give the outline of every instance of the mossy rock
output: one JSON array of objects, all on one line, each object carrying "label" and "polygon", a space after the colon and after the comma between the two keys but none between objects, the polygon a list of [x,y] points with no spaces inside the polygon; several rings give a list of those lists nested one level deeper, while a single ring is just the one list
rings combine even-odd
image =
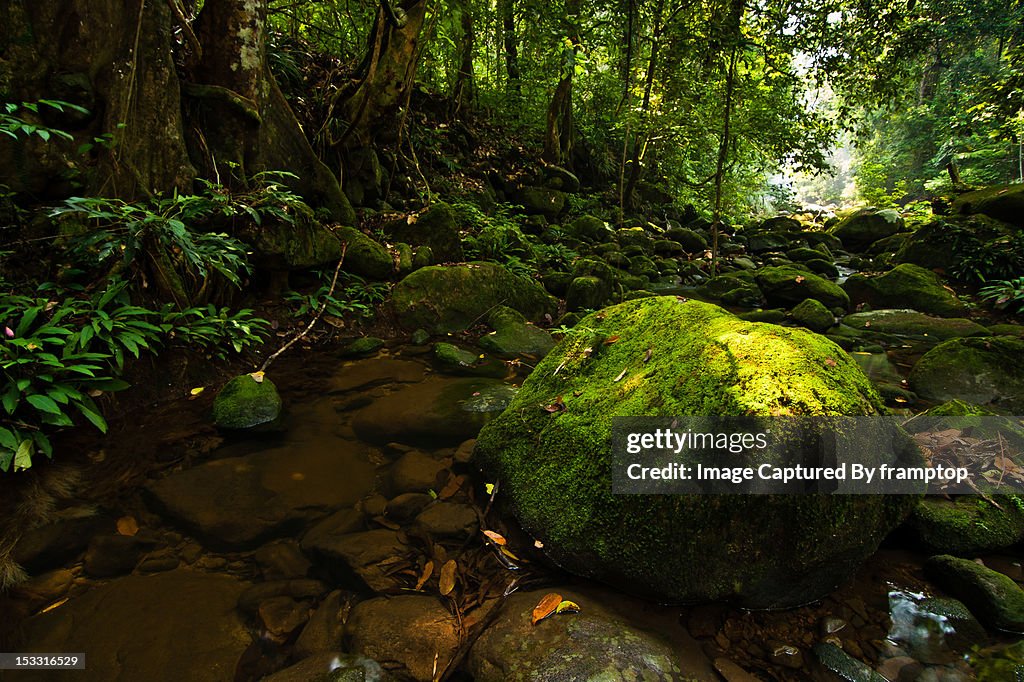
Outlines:
[{"label": "mossy rock", "polygon": [[459,376],[474,376],[479,377],[502,378],[508,374],[508,370],[504,363],[459,347],[449,343],[440,342],[433,345],[433,355],[442,372]]},{"label": "mossy rock", "polygon": [[859,329],[870,335],[882,334],[886,335],[929,338],[937,342],[953,338],[972,336],[989,336],[990,330],[966,318],[943,318],[930,316],[913,310],[903,309],[885,309],[851,314],[843,318],[843,323],[851,327]]},{"label": "mossy rock", "polygon": [[660,272],[656,263],[650,258],[641,255],[631,258],[629,263],[628,272],[635,276],[642,277],[646,277],[653,280],[659,276]]},{"label": "mossy rock", "polygon": [[982,214],[1024,228],[1024,184],[1006,185],[994,186],[960,195],[953,203],[952,207],[953,213],[966,214]]},{"label": "mossy rock", "polygon": [[1002,509],[981,498],[959,496],[953,499],[930,498],[922,499],[911,515],[908,526],[918,540],[932,551],[971,558],[983,553],[1005,549],[1019,543],[1024,537],[1024,512],[1018,504],[1024,501],[1024,497],[1008,496],[993,496]]},{"label": "mossy rock", "polygon": [[523,356],[539,359],[548,353],[556,344],[548,332],[529,323],[516,311],[504,306],[500,306],[489,315],[488,322],[495,331],[480,338],[479,343],[482,348],[501,357],[516,358]]},{"label": "mossy rock", "polygon": [[[346,269],[353,272],[364,267],[374,274],[356,272],[361,275],[385,279],[390,273],[390,269],[384,271],[374,267],[377,261],[371,252],[374,246],[382,251],[387,259],[390,268],[390,257],[383,247],[353,228],[338,227],[331,229],[320,224],[313,218],[312,213],[301,210],[296,215],[293,223],[267,221],[260,225],[251,225],[238,234],[239,238],[252,246],[255,261],[264,263],[273,268],[292,270],[312,268],[336,264],[341,255],[341,241],[353,241],[349,248],[350,253],[346,255]],[[360,239],[349,239],[350,231],[359,235]],[[360,247],[352,249],[356,241]],[[363,263],[364,254],[368,262]]]},{"label": "mossy rock", "polygon": [[922,356],[912,369],[908,378],[911,388],[924,399],[936,401],[960,400],[979,405],[998,406],[998,410],[1018,413],[1024,409],[1024,367],[1020,360],[1024,355],[1024,339],[1006,336],[992,337],[975,337],[951,339],[936,346]]},{"label": "mossy rock", "polygon": [[1005,682],[1011,680],[1015,682],[1024,679],[1024,640],[1008,645],[1000,645],[986,650],[971,652],[967,658],[976,676],[977,682]]},{"label": "mossy rock", "polygon": [[614,268],[604,261],[596,258],[591,257],[578,259],[573,265],[572,274],[575,277],[594,276],[606,283],[611,284],[615,282],[617,278],[617,274]]},{"label": "mossy rock", "polygon": [[777,305],[786,307],[797,304],[809,298],[816,299],[829,308],[849,308],[849,298],[844,290],[836,284],[797,266],[783,265],[772,267],[765,267],[755,272],[755,279],[770,305]]},{"label": "mossy rock", "polygon": [[824,332],[835,324],[835,317],[825,305],[815,299],[806,299],[794,307],[791,314],[794,322],[816,332]]},{"label": "mossy rock", "polygon": [[375,337],[362,337],[349,343],[341,349],[340,355],[344,357],[363,357],[375,354],[379,350],[386,344],[383,340]]},{"label": "mossy rock", "polygon": [[802,230],[802,225],[799,220],[788,216],[775,216],[763,220],[756,228],[756,232],[798,232]]},{"label": "mossy rock", "polygon": [[[802,330],[743,321],[714,305],[664,296],[625,302],[585,317],[535,368],[508,409],[480,432],[475,457],[489,480],[501,480],[503,497],[528,533],[543,542],[545,552],[559,565],[578,574],[610,582],[619,588],[675,601],[731,600],[749,607],[782,607],[803,603],[827,593],[849,576],[917,501],[913,496],[758,496],[612,495],[610,437],[614,416],[668,415],[877,414],[885,408],[867,379],[841,349],[823,337]],[[561,395],[566,410],[544,410]]]},{"label": "mossy rock", "polygon": [[789,259],[796,262],[805,262],[816,259],[821,259],[829,254],[823,252],[819,250],[806,247],[801,247],[789,250],[786,254]]},{"label": "mossy rock", "polygon": [[550,221],[556,220],[565,208],[567,200],[567,194],[561,190],[527,186],[520,189],[518,195],[519,201],[523,206],[527,214],[538,214],[543,215]]},{"label": "mossy rock", "polygon": [[983,624],[1004,631],[1018,633],[1024,632],[1024,591],[1010,577],[967,559],[946,555],[938,555],[930,558],[925,565],[926,575],[940,587],[967,605]]},{"label": "mossy rock", "polygon": [[753,253],[763,253],[771,251],[785,251],[793,246],[793,242],[791,237],[788,233],[770,232],[751,235],[747,240],[747,250]]},{"label": "mossy rock", "polygon": [[832,262],[823,258],[816,258],[804,262],[804,266],[816,274],[833,280],[839,276],[839,271],[836,265]]},{"label": "mossy rock", "polygon": [[546,314],[554,314],[558,303],[534,281],[514,274],[497,264],[484,261],[447,266],[430,266],[415,271],[399,282],[392,291],[391,304],[400,324],[407,329],[423,328],[433,333],[444,333],[462,330],[473,324],[482,322],[487,313],[497,305],[506,305],[523,313],[527,318],[538,321]]},{"label": "mossy rock", "polygon": [[874,670],[867,664],[853,657],[841,648],[830,642],[818,643],[813,648],[813,652],[821,665],[833,673],[836,679],[848,682],[889,682],[885,677]]},{"label": "mossy rock", "polygon": [[899,265],[882,275],[871,277],[860,274],[851,275],[842,286],[854,305],[866,304],[873,308],[910,309],[943,317],[961,317],[966,311],[966,306],[950,291],[944,287],[939,277],[933,272],[909,263]]},{"label": "mossy rock", "polygon": [[665,238],[679,243],[687,253],[699,253],[704,251],[708,246],[707,239],[700,233],[688,228],[674,228],[665,232]]},{"label": "mossy rock", "polygon": [[847,250],[856,251],[867,249],[870,245],[879,240],[893,235],[901,231],[904,226],[904,221],[897,211],[889,209],[879,211],[871,208],[860,210],[844,219],[833,229],[832,234],[840,239]]},{"label": "mossy rock", "polygon": [[248,429],[273,423],[281,416],[282,401],[273,382],[265,376],[259,383],[251,374],[245,374],[234,378],[225,385],[214,399],[213,408],[214,423],[220,428],[234,430]]},{"label": "mossy rock", "polygon": [[434,262],[460,262],[464,257],[456,216],[451,206],[443,201],[432,206],[412,222],[406,219],[397,220],[385,226],[385,230],[394,241],[402,241],[414,246],[426,246],[430,248]]},{"label": "mossy rock", "polygon": [[336,227],[334,231],[336,240],[347,244],[343,268],[347,271],[366,278],[380,280],[386,280],[394,273],[395,267],[394,259],[386,248],[360,231],[350,227]]},{"label": "mossy rock", "polygon": [[510,256],[514,256],[526,262],[534,262],[538,258],[533,245],[518,227],[506,225],[489,225],[483,229],[477,237],[476,242],[482,258],[497,261]]},{"label": "mossy rock", "polygon": [[577,238],[592,242],[601,243],[611,241],[614,237],[614,233],[604,220],[591,215],[585,215],[577,218],[564,227],[566,231]]},{"label": "mossy rock", "polygon": [[569,286],[566,296],[566,306],[569,311],[593,310],[601,308],[608,300],[611,294],[611,288],[610,284],[595,276],[581,276],[573,279]]},{"label": "mossy rock", "polygon": [[764,310],[756,310],[737,314],[740,319],[751,322],[762,322],[766,323],[779,324],[785,321],[787,316],[785,310],[781,309],[768,309]]},{"label": "mossy rock", "polygon": [[990,325],[988,328],[993,335],[997,335],[1014,336],[1020,338],[1024,338],[1024,325],[1016,324],[999,324],[995,325]]},{"label": "mossy rock", "polygon": [[[632,228],[623,228],[616,231],[616,238],[618,242],[623,248],[627,255],[632,255],[638,249],[641,253],[646,254],[652,252],[654,239],[643,227],[634,227]],[[630,251],[631,247],[634,251]]]},{"label": "mossy rock", "polygon": [[565,296],[574,277],[573,273],[561,272],[551,272],[543,275],[542,280],[545,289],[552,294],[559,297]]}]

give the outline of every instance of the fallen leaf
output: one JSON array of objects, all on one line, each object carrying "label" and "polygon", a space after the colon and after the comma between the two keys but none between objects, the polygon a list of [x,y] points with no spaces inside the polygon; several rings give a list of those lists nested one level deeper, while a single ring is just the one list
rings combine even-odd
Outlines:
[{"label": "fallen leaf", "polygon": [[485,487],[485,492],[489,495],[493,494],[495,488],[495,484],[490,483],[486,483],[484,487]]},{"label": "fallen leaf", "polygon": [[799,284],[803,283],[806,279],[803,275],[799,275],[795,277],[795,281],[798,285]]},{"label": "fallen leaf", "polygon": [[552,403],[543,407],[544,410],[550,413],[556,413],[563,412],[567,409],[562,396],[558,396],[553,403]]},{"label": "fallen leaf", "polygon": [[132,536],[136,535],[139,529],[137,521],[131,516],[125,516],[118,519],[116,525],[119,535]]},{"label": "fallen leaf", "polygon": [[824,364],[828,367],[833,368],[837,366],[837,362],[835,359],[831,358],[826,358],[824,362]]},{"label": "fallen leaf", "polygon": [[532,612],[531,619],[531,623],[534,625],[553,614],[563,600],[561,595],[556,593],[547,593],[535,607]]},{"label": "fallen leaf", "polygon": [[205,389],[205,387],[200,386],[202,387],[196,387],[191,389],[190,391],[190,395],[193,396],[197,396],[201,394],[202,394]]},{"label": "fallen leaf", "polygon": [[500,546],[503,546],[507,544],[506,539],[501,535],[493,531],[487,530],[482,530],[483,534],[491,541]]},{"label": "fallen leaf", "polygon": [[258,383],[262,383],[264,379],[265,372],[261,371],[250,373],[250,376]]},{"label": "fallen leaf", "polygon": [[572,613],[579,613],[581,609],[577,603],[569,600],[564,600],[559,603],[555,610],[555,614]]},{"label": "fallen leaf", "polygon": [[506,556],[515,561],[523,561],[518,557],[505,545],[501,545],[500,548],[501,553]]},{"label": "fallen leaf", "polygon": [[623,369],[621,373],[614,379],[615,384],[616,383],[622,380],[626,374],[627,373],[627,369]]},{"label": "fallen leaf", "polygon": [[543,549],[544,545],[545,544],[539,539],[534,541],[534,547],[538,549]]},{"label": "fallen leaf", "polygon": [[416,590],[421,590],[433,573],[434,567],[434,561],[428,561],[425,565],[415,587]]},{"label": "fallen leaf", "polygon": [[452,592],[455,586],[457,564],[454,559],[450,559],[442,567],[439,578],[439,590],[441,595],[447,596]]},{"label": "fallen leaf", "polygon": [[648,348],[645,355],[643,362],[646,364],[647,363],[651,360],[653,354],[653,350],[652,348]]},{"label": "fallen leaf", "polygon": [[613,335],[604,341],[604,345],[610,345],[615,343],[620,339],[620,335]]}]

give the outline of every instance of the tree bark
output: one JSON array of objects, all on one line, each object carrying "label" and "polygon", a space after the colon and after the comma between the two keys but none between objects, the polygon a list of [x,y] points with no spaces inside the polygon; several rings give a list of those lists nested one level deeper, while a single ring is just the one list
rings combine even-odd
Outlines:
[{"label": "tree bark", "polygon": [[576,57],[580,46],[579,23],[580,0],[566,0],[566,31],[568,42],[562,53],[563,58],[560,79],[549,104],[543,154],[542,159],[551,164],[572,168],[572,151],[575,135],[572,96]]},{"label": "tree bark", "polygon": [[643,155],[642,151],[646,145],[646,141],[650,133],[647,119],[650,108],[650,103],[658,64],[662,33],[664,29],[663,17],[664,7],[664,0],[657,0],[651,37],[651,50],[646,71],[644,85],[644,94],[640,109],[641,120],[632,142],[632,150],[629,161],[629,175],[625,188],[620,191],[622,203],[627,207],[634,207],[634,192],[641,175],[641,162]]},{"label": "tree bark", "polygon": [[467,0],[463,0],[460,5],[460,21],[462,33],[459,49],[460,56],[458,69],[451,97],[453,116],[462,110],[469,108],[475,95],[474,70],[473,60],[475,47],[475,30],[471,2]]},{"label": "tree bark", "polygon": [[518,59],[518,49],[515,28],[515,0],[499,0],[502,19],[503,35],[503,42],[507,80],[507,89],[509,93],[518,97],[521,93],[521,74]]}]

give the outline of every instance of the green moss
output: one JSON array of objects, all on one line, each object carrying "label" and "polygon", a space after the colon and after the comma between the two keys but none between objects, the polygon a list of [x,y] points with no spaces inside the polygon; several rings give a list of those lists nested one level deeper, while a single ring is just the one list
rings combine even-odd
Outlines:
[{"label": "green moss", "polygon": [[566,305],[568,310],[576,311],[601,308],[611,295],[611,288],[609,284],[595,276],[580,276],[573,279],[569,286],[566,296]]},{"label": "green moss", "polygon": [[1002,630],[1018,633],[1024,632],[1024,591],[1008,576],[969,560],[946,555],[938,555],[930,558],[925,564],[926,574],[943,589],[966,604],[983,624]]},{"label": "green moss", "polygon": [[910,387],[922,398],[937,401],[961,400],[980,405],[992,405],[1000,411],[1024,411],[1024,365],[1019,361],[1024,355],[1024,339],[1006,336],[961,338],[945,341],[929,351],[915,364],[909,376]]},{"label": "green moss", "polygon": [[954,202],[952,208],[955,213],[966,214],[974,214],[978,213],[1019,226],[1024,226],[1024,185],[1020,184],[994,186],[960,195]]},{"label": "green moss", "polygon": [[843,323],[872,335],[881,334],[899,336],[926,337],[937,341],[966,336],[986,336],[990,333],[988,329],[966,318],[945,318],[933,317],[913,310],[886,309],[874,311],[855,313],[844,317]]},{"label": "green moss", "polygon": [[218,427],[228,429],[246,429],[273,422],[281,415],[282,402],[274,384],[269,378],[264,377],[259,383],[249,373],[236,377],[228,382],[215,398],[213,405],[213,419]]},{"label": "green moss", "polygon": [[[680,496],[612,495],[609,441],[613,417],[640,415],[702,415],[877,414],[884,409],[880,398],[852,359],[826,339],[802,330],[745,322],[712,305],[666,296],[629,301],[585,317],[532,372],[509,409],[481,432],[475,452],[489,478],[497,478],[521,523],[559,564],[578,573],[615,582],[625,588],[681,601],[730,598],[754,607],[798,604],[833,589],[876,547],[882,536],[906,515],[914,499],[873,496]],[[561,396],[567,410],[552,412],[542,409]]]},{"label": "green moss", "polygon": [[334,229],[336,240],[347,244],[344,266],[345,270],[368,278],[384,280],[390,277],[395,268],[395,263],[390,253],[380,244],[358,230],[350,227],[339,227]]},{"label": "green moss", "polygon": [[806,299],[799,304],[793,309],[792,314],[793,320],[802,326],[816,332],[824,332],[835,324],[835,317],[823,304],[815,299]]},{"label": "green moss", "polygon": [[844,284],[844,288],[855,305],[863,303],[875,308],[912,309],[921,312],[946,317],[957,317],[966,312],[966,307],[957,297],[943,286],[941,281],[935,273],[910,263],[903,263],[882,275],[873,277],[858,274],[850,276]]},{"label": "green moss", "polygon": [[1001,645],[994,649],[969,653],[968,660],[975,673],[978,682],[1001,682],[1024,679],[1024,640],[1007,646]]},{"label": "green moss", "polygon": [[904,221],[897,211],[889,209],[880,211],[873,209],[863,209],[844,219],[834,228],[832,233],[841,240],[844,246],[850,250],[862,250],[878,240],[895,234],[903,229]]},{"label": "green moss", "polygon": [[375,337],[363,337],[353,341],[345,346],[341,351],[342,356],[354,357],[372,355],[385,345],[384,341]]},{"label": "green moss", "polygon": [[933,551],[972,558],[980,553],[1004,549],[1024,540],[1024,515],[1017,503],[1024,498],[1013,496],[995,496],[995,500],[1003,509],[997,508],[983,499],[971,497],[959,497],[954,500],[927,498],[921,501],[912,514],[909,525],[921,542]]},{"label": "green moss", "polygon": [[498,305],[505,305],[514,308],[535,321],[555,312],[557,302],[532,280],[514,274],[497,264],[486,262],[476,262],[449,266],[432,266],[419,269],[409,275],[396,285],[392,291],[392,306],[400,324],[407,329],[425,328],[433,333],[444,333],[462,330],[471,325],[483,322],[487,314]]},{"label": "green moss", "polygon": [[585,239],[592,242],[605,242],[609,241],[613,238],[614,234],[604,221],[599,218],[589,215],[585,215],[575,219],[566,226],[566,231],[577,238],[581,239]]},{"label": "green moss", "polygon": [[809,298],[815,298],[829,308],[839,307],[846,309],[849,305],[849,299],[845,291],[834,283],[796,266],[784,265],[785,266],[765,267],[755,272],[755,278],[758,285],[771,305],[791,306]]},{"label": "green moss", "polygon": [[464,259],[455,213],[450,205],[442,201],[430,207],[413,222],[402,220],[390,224],[386,228],[393,240],[406,242],[414,246],[428,246],[437,262],[457,262]]}]

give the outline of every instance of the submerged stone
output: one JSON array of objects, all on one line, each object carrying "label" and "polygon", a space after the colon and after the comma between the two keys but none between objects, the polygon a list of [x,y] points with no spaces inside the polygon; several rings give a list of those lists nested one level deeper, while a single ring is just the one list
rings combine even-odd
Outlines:
[{"label": "submerged stone", "polygon": [[274,384],[269,378],[265,377],[259,382],[249,373],[234,378],[225,385],[215,398],[213,405],[213,421],[218,427],[226,429],[246,429],[274,422],[281,414],[282,402]]},{"label": "submerged stone", "polygon": [[[584,318],[532,372],[507,410],[481,430],[474,458],[488,477],[501,480],[503,496],[526,530],[544,543],[544,551],[563,568],[630,590],[680,602],[728,599],[753,607],[790,607],[826,593],[851,574],[890,530],[900,523],[916,500],[908,496],[700,496],[614,495],[611,490],[610,433],[614,416],[663,415],[878,414],[882,401],[852,359],[827,339],[802,330],[745,322],[710,304],[659,296],[619,304]],[[565,409],[545,409],[561,397]]]}]

